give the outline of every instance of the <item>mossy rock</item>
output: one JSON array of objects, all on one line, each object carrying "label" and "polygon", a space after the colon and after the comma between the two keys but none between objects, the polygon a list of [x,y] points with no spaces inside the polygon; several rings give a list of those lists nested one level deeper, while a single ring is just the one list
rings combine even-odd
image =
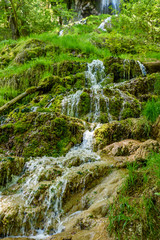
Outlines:
[{"label": "mossy rock", "polygon": [[128,118],[128,119],[120,121],[116,121],[106,124],[104,124],[99,128],[95,131],[95,137],[96,141],[94,147],[95,150],[100,149],[101,149],[107,145],[116,142],[129,138],[139,140],[149,139],[147,138],[151,135],[152,127],[151,125],[146,119],[142,118],[136,119],[132,118]]},{"label": "mossy rock", "polygon": [[121,80],[128,80],[132,78],[137,76],[142,75],[142,73],[139,65],[138,62],[137,62],[133,60],[126,60],[116,57],[108,57],[110,58],[106,58],[103,60],[105,68],[105,71],[107,75],[112,73],[113,75],[114,73],[114,82],[118,82]]},{"label": "mossy rock", "polygon": [[4,186],[11,181],[12,181],[13,176],[20,176],[18,175],[22,172],[25,162],[24,158],[22,158],[11,156],[5,157],[7,156],[0,156],[0,186]]},{"label": "mossy rock", "polygon": [[149,75],[145,77],[140,77],[132,80],[117,84],[116,87],[117,88],[123,91],[126,91],[131,94],[137,97],[137,98],[141,98],[141,95],[153,93],[154,91],[154,86],[157,79],[158,79],[160,75],[159,73],[156,73]]},{"label": "mossy rock", "polygon": [[85,63],[69,61],[65,61],[61,62],[57,64],[57,63],[53,65],[53,74],[61,77],[65,77],[71,75],[83,72],[86,70],[87,64]]},{"label": "mossy rock", "polygon": [[19,156],[24,156],[26,157],[35,156],[33,157],[46,155],[51,156],[55,156],[62,155],[68,152],[70,148],[76,144],[80,144],[83,138],[84,126],[81,120],[57,114],[53,114],[52,112],[36,112],[22,113],[17,117],[12,115],[11,121],[14,123],[4,125],[0,128],[0,132],[4,133],[0,139],[0,146],[7,150],[14,153]]},{"label": "mossy rock", "polygon": [[81,94],[80,98],[79,109],[79,116],[81,116],[87,114],[90,110],[90,95],[86,92],[85,91]]}]

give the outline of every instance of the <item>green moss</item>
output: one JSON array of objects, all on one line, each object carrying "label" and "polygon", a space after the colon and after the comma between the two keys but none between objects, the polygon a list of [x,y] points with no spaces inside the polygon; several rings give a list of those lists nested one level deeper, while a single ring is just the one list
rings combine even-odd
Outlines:
[{"label": "green moss", "polygon": [[95,150],[100,148],[100,149],[107,145],[108,145],[115,142],[121,141],[121,140],[130,138],[140,140],[148,139],[151,133],[151,125],[146,119],[142,118],[136,119],[132,118],[128,118],[128,119],[120,121],[115,121],[107,124],[103,124],[102,127],[101,127],[95,131],[95,140],[96,138],[95,146]]},{"label": "green moss", "polygon": [[14,124],[14,134],[20,133],[20,134],[25,132],[29,129],[30,125],[30,124],[22,122],[16,122],[18,123]]},{"label": "green moss", "polygon": [[85,91],[81,94],[80,98],[79,111],[79,115],[82,116],[88,113],[89,113],[90,107],[90,95],[86,92]]},{"label": "green moss", "polygon": [[33,157],[46,155],[51,156],[56,156],[61,155],[67,152],[73,145],[81,142],[83,135],[84,127],[80,120],[68,117],[57,115],[50,112],[30,112],[28,113],[21,113],[19,120],[16,115],[16,121],[9,125],[5,125],[0,128],[0,133],[5,133],[0,135],[1,136],[0,141],[1,139],[0,146],[4,146],[4,143],[9,142],[8,149],[16,154],[16,155],[28,157],[33,156]]},{"label": "green moss", "polygon": [[110,114],[116,118],[117,119],[119,118],[121,109],[122,109],[122,100],[120,97],[119,99],[116,97],[114,97],[110,99],[109,102],[109,108]]},{"label": "green moss", "polygon": [[83,72],[86,70],[86,63],[77,62],[69,61],[64,61],[57,64],[54,64],[53,67],[53,74],[56,75],[61,76],[59,77],[64,77],[68,76],[72,74],[75,74]]},{"label": "green moss", "polygon": [[6,186],[6,184],[10,182],[12,179],[13,175],[18,176],[21,172],[23,169],[25,162],[23,158],[15,157],[10,157],[12,156],[7,157],[3,156],[5,157],[0,157],[0,187],[2,186]]}]

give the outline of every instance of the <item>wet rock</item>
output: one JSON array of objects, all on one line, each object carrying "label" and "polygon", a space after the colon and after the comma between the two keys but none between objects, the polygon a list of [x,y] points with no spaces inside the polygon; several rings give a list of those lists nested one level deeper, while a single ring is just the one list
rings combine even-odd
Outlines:
[{"label": "wet rock", "polygon": [[96,9],[95,2],[93,1],[84,0],[80,1],[78,0],[73,1],[75,2],[75,10],[78,11],[80,17],[81,15],[84,18],[90,15],[94,15],[98,14],[98,11]]},{"label": "wet rock", "polygon": [[136,61],[132,60],[126,60],[119,58],[113,57],[109,57],[111,58],[106,58],[103,60],[105,68],[105,71],[107,75],[111,73],[114,74],[114,82],[118,82],[123,79],[129,80],[130,79],[136,77],[140,75],[142,75],[142,71],[140,67],[140,63]]},{"label": "wet rock", "polygon": [[160,146],[159,142],[152,139],[150,139],[144,142],[142,142],[130,139],[126,139],[128,140],[122,140],[124,141],[114,143],[104,148],[100,152],[100,153],[103,159],[104,158],[108,156],[112,156],[116,158],[113,159],[113,164],[118,167],[123,167],[127,166],[128,163],[135,162],[139,163],[147,161],[147,157],[153,152],[159,152]]},{"label": "wet rock", "polygon": [[95,142],[94,146],[95,150],[101,149],[105,146],[115,142],[120,141],[124,139],[133,138],[131,139],[141,140],[148,139],[148,138],[151,133],[151,123],[150,123],[145,119],[141,118],[137,119],[131,118],[129,119],[128,117],[128,119],[120,121],[114,121],[110,123],[106,124],[104,124],[99,128],[95,131]]},{"label": "wet rock", "polygon": [[104,218],[109,210],[109,203],[112,202],[117,193],[118,189],[121,185],[123,181],[123,177],[125,176],[125,172],[120,170],[112,172],[109,176],[102,179],[102,181],[98,185],[86,192],[82,200],[88,199],[92,202],[88,209],[84,211],[80,211],[74,214],[69,216],[63,223],[65,227],[65,231],[47,239],[63,240],[61,239],[76,239],[74,240],[82,239],[93,240],[91,239],[97,240],[98,238],[106,240],[111,240],[112,238],[108,236],[108,234],[106,230],[109,222],[107,218]]},{"label": "wet rock", "polygon": [[154,89],[154,85],[156,81],[157,77],[158,79],[159,74],[153,74],[146,77],[136,78],[126,82],[116,84],[114,87],[115,88],[117,88],[123,91],[126,91],[135,96],[139,98],[142,97],[140,96],[145,94],[152,93],[153,93]]},{"label": "wet rock", "polygon": [[13,157],[9,156],[11,157],[0,156],[0,186],[4,186],[11,181],[12,181],[13,176],[19,176],[23,169],[25,162],[24,158],[20,158],[12,156]]},{"label": "wet rock", "polygon": [[26,156],[24,157],[34,156],[55,155],[66,153],[73,145],[77,143],[81,143],[83,136],[84,126],[82,121],[80,120],[62,115],[57,115],[50,113],[39,113],[37,112],[23,113],[17,116],[17,113],[13,112],[12,116],[13,124],[6,124],[0,127],[0,133],[2,133],[2,136],[0,136],[0,145],[5,149],[15,152],[19,156]]}]

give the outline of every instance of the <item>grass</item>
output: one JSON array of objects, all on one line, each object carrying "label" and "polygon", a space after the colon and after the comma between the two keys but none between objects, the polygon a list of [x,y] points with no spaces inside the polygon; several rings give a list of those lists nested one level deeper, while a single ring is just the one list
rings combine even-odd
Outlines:
[{"label": "grass", "polygon": [[154,123],[160,114],[160,100],[159,98],[156,102],[153,98],[152,100],[147,102],[143,111],[143,115],[148,119],[146,120],[152,121],[150,122]]},{"label": "grass", "polygon": [[129,173],[122,187],[119,192],[118,196],[110,206],[109,213],[107,216],[109,219],[109,224],[108,229],[111,235],[115,235],[115,239],[123,240],[122,239],[128,240],[135,239],[149,239],[147,240],[159,239],[160,235],[159,229],[160,219],[159,217],[160,213],[160,203],[159,199],[160,195],[160,153],[152,153],[148,158],[146,162],[146,166],[139,168],[136,164],[128,165],[128,169]]},{"label": "grass", "polygon": [[2,106],[9,101],[19,95],[20,92],[19,91],[12,88],[6,87],[2,87],[4,88],[0,88],[0,107]]}]

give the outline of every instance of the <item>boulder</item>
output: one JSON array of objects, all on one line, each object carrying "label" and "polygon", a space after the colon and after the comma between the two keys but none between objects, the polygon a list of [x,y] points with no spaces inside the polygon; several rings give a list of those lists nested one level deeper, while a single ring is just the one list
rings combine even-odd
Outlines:
[{"label": "boulder", "polygon": [[160,72],[160,61],[155,61],[157,62],[145,62],[144,65],[146,68],[147,72],[151,74],[151,73]]},{"label": "boulder", "polygon": [[133,118],[129,118],[121,121],[114,121],[103,125],[95,131],[95,139],[94,148],[95,150],[102,149],[106,146],[119,141],[130,138],[137,140],[143,140],[143,141],[148,139],[151,133],[151,124],[145,119],[141,118],[135,119]]},{"label": "boulder", "polygon": [[150,153],[151,154],[153,152],[157,152],[158,153],[160,148],[160,144],[158,141],[151,139],[148,140],[144,142],[137,141],[137,140],[128,139],[126,140],[122,140],[124,141],[114,143],[107,146],[100,151],[102,158],[108,158],[108,156],[112,156],[113,157],[112,162],[114,166],[119,167],[126,167],[128,164],[133,162],[142,163],[146,161]]}]

